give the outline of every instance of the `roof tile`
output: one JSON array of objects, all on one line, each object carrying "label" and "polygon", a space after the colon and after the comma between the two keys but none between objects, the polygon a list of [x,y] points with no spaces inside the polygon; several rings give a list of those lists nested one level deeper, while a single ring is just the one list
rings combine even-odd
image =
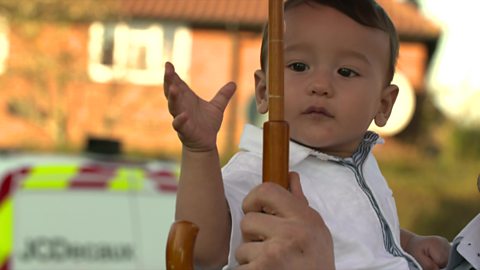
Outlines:
[{"label": "roof tile", "polygon": [[[268,0],[118,0],[121,15],[132,17],[151,18],[166,20],[172,20],[185,21],[200,24],[234,24],[256,26],[261,27],[267,19],[268,13]],[[413,5],[409,3],[396,0],[377,0],[391,17],[398,30],[400,35],[404,36],[429,39],[436,38],[440,35],[440,28],[421,14],[421,12]]]}]

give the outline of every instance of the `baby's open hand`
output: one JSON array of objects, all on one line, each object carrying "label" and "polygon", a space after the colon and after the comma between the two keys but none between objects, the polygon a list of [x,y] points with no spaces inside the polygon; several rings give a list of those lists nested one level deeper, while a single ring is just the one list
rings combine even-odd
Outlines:
[{"label": "baby's open hand", "polygon": [[165,65],[164,84],[164,91],[168,101],[168,106],[170,114],[174,117],[172,124],[184,146],[191,151],[208,151],[216,148],[216,137],[222,122],[224,111],[236,88],[235,84],[231,82],[222,87],[211,101],[207,102],[196,95],[184,81],[176,73],[173,65],[167,62]]}]

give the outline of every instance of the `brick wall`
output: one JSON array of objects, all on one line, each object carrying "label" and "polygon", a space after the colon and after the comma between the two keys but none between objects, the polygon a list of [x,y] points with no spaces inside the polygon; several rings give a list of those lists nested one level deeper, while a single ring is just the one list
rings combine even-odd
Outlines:
[{"label": "brick wall", "polygon": [[[92,82],[87,75],[88,42],[88,25],[59,25],[29,22],[18,25],[12,25],[9,37],[11,44],[6,73],[0,76],[0,119],[2,127],[0,138],[0,147],[45,150],[81,150],[87,136],[91,135],[122,140],[126,152],[156,155],[178,157],[181,144],[171,126],[172,119],[168,112],[162,86],[142,86],[124,83],[111,83],[103,84]],[[236,80],[238,85],[234,103],[226,112],[225,123],[219,136],[221,152],[230,151],[235,147],[246,116],[246,105],[253,93],[253,72],[258,66],[258,59],[260,36],[256,34],[243,32],[238,33],[215,30],[200,30],[193,30],[193,49],[189,84],[205,99],[210,99],[223,84],[231,80]]]}]

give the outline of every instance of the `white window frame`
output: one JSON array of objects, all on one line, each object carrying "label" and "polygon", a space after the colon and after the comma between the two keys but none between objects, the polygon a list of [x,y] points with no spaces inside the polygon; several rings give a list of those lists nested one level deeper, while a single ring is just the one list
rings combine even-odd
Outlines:
[{"label": "white window frame", "polygon": [[[89,54],[88,73],[91,79],[96,82],[103,83],[115,81],[120,81],[143,85],[159,85],[163,84],[164,62],[171,61],[176,65],[176,70],[183,79],[188,81],[191,60],[192,42],[191,32],[187,27],[179,25],[164,25],[156,23],[150,23],[141,28],[122,22],[108,25],[107,23],[95,22],[90,26],[89,33]],[[102,64],[104,36],[107,27],[113,27],[113,40],[114,44],[112,65]],[[143,47],[145,50],[145,69],[133,68],[129,67],[129,61],[128,57],[133,57],[136,51],[134,47]],[[167,26],[171,31],[173,28],[173,40],[165,40]]]},{"label": "white window frame", "polygon": [[5,73],[7,66],[7,59],[9,55],[10,46],[9,37],[8,39],[9,31],[9,25],[7,19],[3,17],[0,17],[0,74],[1,74]]}]

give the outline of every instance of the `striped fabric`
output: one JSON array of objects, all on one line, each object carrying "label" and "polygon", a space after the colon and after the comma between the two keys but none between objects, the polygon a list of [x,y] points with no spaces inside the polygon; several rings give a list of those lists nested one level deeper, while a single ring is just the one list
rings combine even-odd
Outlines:
[{"label": "striped fabric", "polygon": [[363,172],[363,165],[371,150],[371,149],[379,138],[379,135],[373,132],[367,132],[362,142],[355,153],[353,155],[351,160],[347,159],[341,159],[335,162],[341,165],[345,166],[351,170],[354,174],[358,184],[364,193],[368,198],[379,220],[382,230],[384,246],[387,251],[394,256],[399,257],[404,257],[407,261],[411,270],[420,269],[416,263],[407,255],[402,252],[401,248],[399,248],[395,242],[393,233],[387,221],[383,215],[371,189],[370,189],[365,180]]}]

